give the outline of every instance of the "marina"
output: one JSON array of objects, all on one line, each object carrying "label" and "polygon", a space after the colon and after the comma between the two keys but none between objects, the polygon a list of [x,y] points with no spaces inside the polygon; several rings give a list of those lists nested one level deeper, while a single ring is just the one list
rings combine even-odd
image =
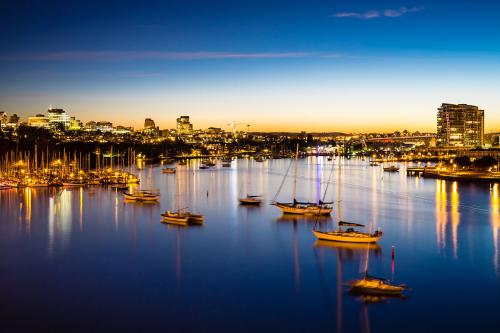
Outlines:
[{"label": "marina", "polygon": [[[386,173],[357,158],[341,158],[342,221],[370,221],[371,226],[385,232],[376,245],[317,240],[312,231],[316,226],[327,231],[337,220],[337,208],[328,216],[284,214],[269,203],[279,187],[293,158],[257,162],[251,159],[235,159],[231,168],[213,167],[209,172],[199,169],[202,160],[193,160],[166,178],[161,166],[131,167],[142,189],[158,189],[161,193],[156,204],[126,201],[121,193],[107,186],[35,187],[12,188],[0,191],[0,243],[2,247],[2,282],[0,291],[3,296],[1,311],[8,317],[21,310],[32,319],[24,324],[45,327],[39,314],[55,323],[58,330],[68,330],[74,322],[56,321],[58,317],[87,312],[86,319],[78,322],[80,330],[91,330],[88,320],[102,328],[140,330],[146,321],[150,329],[200,331],[207,326],[246,332],[283,326],[282,318],[287,318],[286,330],[290,332],[313,331],[328,332],[332,323],[341,325],[343,332],[358,331],[368,322],[359,319],[359,312],[367,310],[370,331],[400,332],[400,326],[412,324],[407,331],[423,332],[431,321],[436,331],[460,326],[494,330],[496,320],[480,321],[484,316],[497,317],[500,274],[500,192],[498,184],[488,185],[406,176],[406,172]],[[289,173],[277,199],[292,198],[295,177],[297,184],[297,200],[322,200],[326,197],[337,203],[337,178],[338,167],[322,156],[297,159],[297,177]],[[240,206],[239,194],[257,191],[262,197],[261,205]],[[466,281],[479,287],[464,301],[456,292]],[[449,319],[434,309],[445,305],[448,311],[468,311],[468,316]],[[190,224],[187,212],[203,214],[203,224]],[[123,310],[136,315],[114,324],[109,318],[122,315]],[[402,298],[392,286],[411,285]],[[368,254],[370,275],[365,280],[362,266]],[[69,283],[73,285],[70,293],[61,291],[60,286]],[[16,328],[24,327],[8,318],[5,325]],[[488,306],[478,309],[469,305],[479,300]],[[53,300],[51,307],[42,307],[48,297]],[[170,223],[162,223],[169,210],[170,216]],[[81,301],[68,303],[67,296]],[[26,264],[35,274],[26,274]],[[204,295],[194,305],[191,299]],[[281,298],[281,307],[271,302]],[[387,288],[391,293],[381,292],[376,289]],[[334,314],[342,310],[341,320]],[[406,164],[397,164],[405,172]],[[92,310],[98,302],[101,310]],[[306,321],[313,315],[314,322]]]}]

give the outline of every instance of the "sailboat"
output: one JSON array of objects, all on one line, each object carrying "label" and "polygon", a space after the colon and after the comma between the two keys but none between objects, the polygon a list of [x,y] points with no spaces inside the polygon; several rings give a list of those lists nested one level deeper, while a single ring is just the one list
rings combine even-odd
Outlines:
[{"label": "sailboat", "polygon": [[369,233],[358,231],[354,228],[362,228],[364,225],[356,223],[342,221],[341,218],[341,162],[339,157],[338,184],[338,210],[337,214],[338,224],[338,229],[331,231],[321,231],[315,228],[313,230],[313,234],[320,240],[341,242],[360,243],[376,243],[382,235],[382,231],[378,230],[372,233]]},{"label": "sailboat", "polygon": [[364,274],[363,278],[354,280],[350,284],[350,291],[354,293],[365,295],[372,295],[397,297],[401,297],[403,292],[408,289],[404,284],[396,285],[391,283],[388,279],[372,276],[368,274],[369,250],[367,246],[366,253],[366,259],[364,269]]},{"label": "sailboat", "polygon": [[[280,202],[273,200],[271,204],[279,208],[283,213],[288,214],[294,214],[305,215],[309,214],[314,215],[330,215],[332,210],[332,206],[328,205],[332,203],[327,203],[320,200],[318,203],[304,202],[300,202],[296,200],[296,187],[297,172],[298,150],[298,144],[297,146],[295,160],[294,185],[293,198],[293,202],[290,203]],[[287,170],[280,188],[274,198],[276,198],[279,193],[288,174],[288,170]]]},{"label": "sailboat", "polygon": [[399,296],[407,289],[405,285],[397,285],[391,284],[388,280],[384,278],[380,278],[369,275],[366,272],[362,279],[358,279],[351,282],[351,291],[364,294],[386,295],[389,296]]}]

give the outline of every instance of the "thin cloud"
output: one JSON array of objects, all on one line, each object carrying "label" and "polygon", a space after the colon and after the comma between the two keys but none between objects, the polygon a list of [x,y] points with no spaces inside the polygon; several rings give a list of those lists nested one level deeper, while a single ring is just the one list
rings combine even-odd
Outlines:
[{"label": "thin cloud", "polygon": [[340,12],[333,15],[333,17],[340,18],[353,18],[366,20],[371,19],[385,17],[393,18],[400,17],[406,14],[411,13],[419,12],[425,10],[425,7],[421,6],[409,7],[404,7],[404,6],[397,9],[375,10],[370,10],[362,12]]},{"label": "thin cloud", "polygon": [[297,52],[278,52],[250,53],[228,52],[174,52],[152,51],[75,51],[73,52],[55,52],[33,53],[24,53],[5,55],[0,55],[0,59],[7,60],[42,61],[123,61],[146,60],[163,60],[167,61],[188,60],[208,60],[241,59],[281,59],[296,58],[319,57],[327,54],[333,56],[337,54],[333,53]]}]

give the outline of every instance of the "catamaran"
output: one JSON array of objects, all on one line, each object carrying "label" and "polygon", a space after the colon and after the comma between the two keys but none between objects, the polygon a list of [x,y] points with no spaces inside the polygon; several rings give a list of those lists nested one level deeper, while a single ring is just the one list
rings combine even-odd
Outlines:
[{"label": "catamaran", "polygon": [[356,223],[342,221],[341,218],[341,162],[339,157],[338,172],[338,204],[337,215],[338,229],[330,231],[323,231],[316,229],[317,222],[313,230],[313,234],[320,240],[357,243],[376,243],[382,235],[382,231],[378,230],[372,233],[368,233],[355,230],[354,228],[362,228],[364,225]]},{"label": "catamaran", "polygon": [[[295,160],[294,184],[293,197],[293,201],[288,203],[286,202],[278,202],[274,199],[271,204],[277,207],[285,214],[312,215],[331,215],[332,209],[331,202],[324,202],[320,200],[318,203],[306,202],[300,202],[296,200],[296,192],[297,186],[296,182],[297,176],[298,149],[298,144],[297,146]],[[289,167],[280,187],[275,197],[277,197],[281,189],[288,174]]]}]

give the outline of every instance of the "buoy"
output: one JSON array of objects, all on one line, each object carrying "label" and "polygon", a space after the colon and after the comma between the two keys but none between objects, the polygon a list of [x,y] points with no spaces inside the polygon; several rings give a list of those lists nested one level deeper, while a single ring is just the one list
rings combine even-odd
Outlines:
[{"label": "buoy", "polygon": [[392,249],[392,260],[394,260],[395,256],[395,248],[393,244]]}]

